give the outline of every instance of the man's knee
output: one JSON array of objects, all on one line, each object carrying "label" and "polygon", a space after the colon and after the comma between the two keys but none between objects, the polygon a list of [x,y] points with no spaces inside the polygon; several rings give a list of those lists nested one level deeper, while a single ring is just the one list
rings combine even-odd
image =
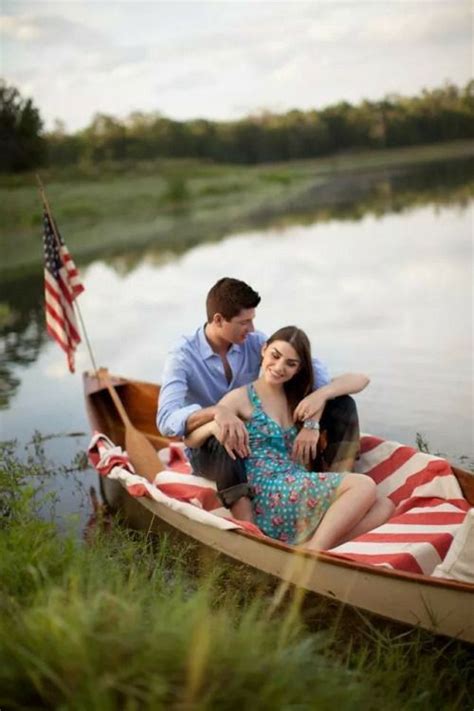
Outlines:
[{"label": "man's knee", "polygon": [[224,505],[229,508],[239,499],[244,496],[251,497],[252,493],[247,481],[244,460],[237,457],[234,461],[229,455],[225,449],[213,435],[198,450],[194,450],[191,461],[195,473],[215,482],[219,497]]},{"label": "man's knee", "polygon": [[348,395],[343,395],[327,402],[321,419],[321,445],[317,465],[331,469],[336,462],[353,462],[358,453],[360,436],[357,408],[354,399]]},{"label": "man's knee", "polygon": [[322,415],[321,422],[322,426],[327,425],[326,430],[332,423],[333,420],[347,425],[358,424],[358,415],[355,400],[349,395],[342,395],[327,402]]},{"label": "man's knee", "polygon": [[353,398],[347,395],[343,395],[331,400],[326,403],[320,423],[321,429],[327,432],[327,436],[329,441],[353,439],[359,436],[359,422],[356,404]]}]

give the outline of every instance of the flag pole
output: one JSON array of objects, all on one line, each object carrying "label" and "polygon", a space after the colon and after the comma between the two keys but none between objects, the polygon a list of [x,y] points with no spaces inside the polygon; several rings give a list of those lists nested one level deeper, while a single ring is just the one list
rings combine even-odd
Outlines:
[{"label": "flag pole", "polygon": [[[125,443],[130,460],[136,471],[145,476],[149,481],[153,482],[157,472],[163,470],[163,465],[158,457],[156,450],[146,436],[135,427],[131,421],[110,378],[106,369],[98,369],[95,360],[85,327],[79,307],[72,298],[71,303],[72,308],[76,307],[94,370],[94,374],[100,385],[101,381],[106,387],[123,423],[125,432]],[[38,174],[35,174],[38,184],[44,207],[59,254],[61,259],[61,249],[65,246],[60,237],[54,222],[42,182]],[[49,231],[48,237],[52,236]],[[68,361],[70,356],[68,350]]]},{"label": "flag pole", "polygon": [[[42,201],[50,222],[57,245],[59,251],[61,244],[57,231],[55,222],[52,216],[51,210],[47,198],[44,186],[38,173],[36,173],[36,178]],[[82,331],[85,339],[86,345],[93,367],[94,373],[98,374],[98,369],[85,325],[80,308],[75,299],[71,307],[76,310],[80,321]]]}]

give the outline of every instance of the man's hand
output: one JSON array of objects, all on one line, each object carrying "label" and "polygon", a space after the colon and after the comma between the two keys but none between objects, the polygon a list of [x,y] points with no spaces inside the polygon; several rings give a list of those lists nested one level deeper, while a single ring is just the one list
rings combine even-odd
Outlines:
[{"label": "man's hand", "polygon": [[302,399],[295,409],[293,415],[294,421],[303,421],[309,419],[314,419],[318,421],[320,420],[323,411],[328,398],[323,387],[313,392],[309,395]]},{"label": "man's hand", "polygon": [[225,407],[218,405],[215,414],[214,419],[218,427],[218,431],[215,436],[224,447],[231,458],[235,460],[237,455],[244,458],[250,455],[248,433],[244,423],[241,419]]},{"label": "man's hand", "polygon": [[314,430],[306,429],[302,428],[296,437],[293,446],[292,455],[292,459],[301,463],[308,468],[316,457],[317,451],[317,446],[319,438],[319,430]]}]

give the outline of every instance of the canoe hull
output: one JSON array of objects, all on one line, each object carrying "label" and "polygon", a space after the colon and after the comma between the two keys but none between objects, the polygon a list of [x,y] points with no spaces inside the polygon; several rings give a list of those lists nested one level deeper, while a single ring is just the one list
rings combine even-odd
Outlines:
[{"label": "canoe hull", "polygon": [[[276,541],[265,541],[244,533],[215,529],[188,518],[164,505],[147,498],[133,499],[119,482],[101,477],[101,492],[106,503],[120,512],[129,525],[137,529],[161,529],[163,524],[216,551],[282,580],[333,600],[338,601],[398,622],[421,627],[431,632],[457,638],[474,643],[474,586],[360,564],[336,558],[322,552],[317,556],[299,552]],[[136,410],[142,419],[149,418],[142,429],[157,448],[164,445],[154,423],[154,411],[159,391],[158,386],[124,379],[113,379],[118,391],[124,401],[128,400],[127,412],[136,425],[133,414]],[[86,374],[84,380],[87,407],[92,428],[104,432],[116,443],[123,445],[123,430],[101,386]],[[135,395],[142,389],[148,396],[142,402],[155,403],[145,416],[146,406],[140,407],[136,401],[132,406],[132,397],[127,387],[132,381]]]}]

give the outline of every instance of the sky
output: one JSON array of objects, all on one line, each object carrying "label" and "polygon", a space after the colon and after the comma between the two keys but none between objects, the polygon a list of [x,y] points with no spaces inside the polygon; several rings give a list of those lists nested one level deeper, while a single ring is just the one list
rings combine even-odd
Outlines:
[{"label": "sky", "polygon": [[447,80],[464,85],[473,75],[473,29],[471,0],[325,0],[277,2],[262,0],[167,2],[133,0],[2,0],[0,15],[1,76],[34,101],[48,130],[60,119],[69,132],[86,127],[97,112],[123,119],[134,111],[155,112],[181,121],[197,117],[227,121],[263,111],[283,112],[295,108],[305,110],[323,107],[341,100],[379,99],[388,94],[412,95],[443,84]]}]

